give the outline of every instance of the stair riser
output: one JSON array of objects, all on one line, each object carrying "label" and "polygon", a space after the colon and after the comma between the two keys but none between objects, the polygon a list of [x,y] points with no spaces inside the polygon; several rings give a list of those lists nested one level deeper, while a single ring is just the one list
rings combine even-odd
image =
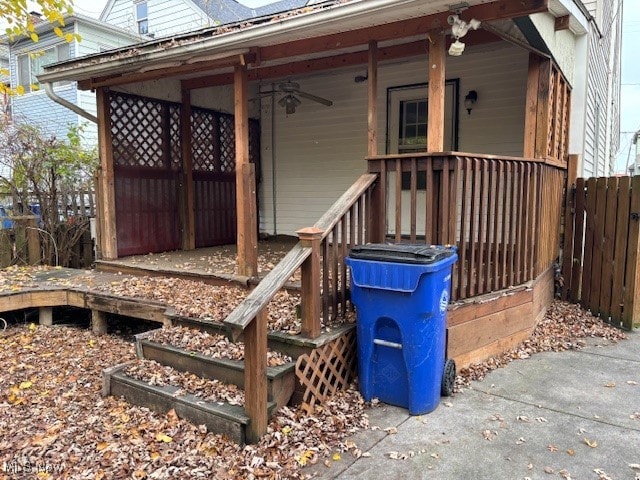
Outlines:
[{"label": "stair riser", "polygon": [[[224,383],[237,385],[240,389],[244,389],[244,363],[239,361],[216,359],[202,355],[193,353],[177,348],[138,338],[137,351],[140,358],[156,361],[180,371],[189,372],[203,378],[220,380]],[[268,397],[270,401],[276,402],[277,408],[287,405],[295,387],[295,377],[294,364],[277,367],[269,367],[267,375]]]},{"label": "stair riser", "polygon": [[174,396],[178,388],[152,386],[134,379],[119,372],[112,375],[109,381],[110,389],[109,394],[118,397],[123,397],[132,404],[149,408],[160,413],[166,413],[173,409],[180,418],[185,419],[196,425],[205,425],[210,432],[223,434],[232,440],[240,444],[244,444],[246,440],[246,428],[249,423],[249,419],[241,406],[220,405],[205,402],[192,395]]}]

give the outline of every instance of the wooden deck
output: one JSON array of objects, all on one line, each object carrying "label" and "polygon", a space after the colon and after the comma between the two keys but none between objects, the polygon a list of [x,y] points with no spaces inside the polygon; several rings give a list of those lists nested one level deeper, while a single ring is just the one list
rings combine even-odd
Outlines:
[{"label": "wooden deck", "polygon": [[[214,247],[200,248],[193,250],[182,250],[160,253],[129,256],[113,260],[100,260],[95,263],[98,271],[133,275],[164,276],[193,280],[215,285],[225,285],[231,283],[246,286],[257,283],[257,279],[253,279],[237,273],[236,259],[237,249],[235,245],[227,245]],[[258,245],[258,278],[264,277],[287,253],[297,243],[297,237],[278,236],[267,240],[260,241]],[[293,277],[291,287],[299,287],[299,282]]]}]

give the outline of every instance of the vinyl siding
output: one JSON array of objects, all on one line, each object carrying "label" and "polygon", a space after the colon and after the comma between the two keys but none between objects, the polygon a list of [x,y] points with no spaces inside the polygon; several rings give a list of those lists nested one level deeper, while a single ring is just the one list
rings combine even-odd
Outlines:
[{"label": "vinyl siding", "polygon": [[[293,234],[298,229],[312,225],[343,192],[366,170],[367,104],[367,83],[356,84],[353,76],[364,73],[365,66],[357,69],[347,69],[320,75],[296,78],[302,90],[333,100],[334,106],[327,107],[303,99],[295,114],[288,116],[276,103],[275,114],[275,149],[272,141],[271,102],[269,97],[263,99],[261,114],[262,138],[262,183],[259,191],[261,230],[268,233]],[[528,54],[519,48],[500,43],[468,49],[462,57],[447,57],[447,79],[460,79],[459,150],[470,152],[521,156],[523,151],[524,117]],[[426,61],[417,60],[382,64],[379,71],[379,152],[386,152],[387,88],[426,82]],[[476,107],[469,116],[462,105],[463,97],[471,89],[477,90],[479,99]],[[274,226],[273,196],[275,171],[277,225]]]},{"label": "vinyl siding", "polygon": [[[48,135],[54,135],[59,138],[65,138],[70,124],[78,125],[78,116],[70,110],[54,102],[48,97],[44,91],[40,91],[13,98],[13,114],[15,121],[40,126]],[[55,92],[63,98],[71,102],[76,102],[76,86],[72,84],[55,88]]]},{"label": "vinyl siding", "polygon": [[619,88],[620,68],[619,63],[620,17],[617,7],[617,2],[604,2],[602,6],[603,24],[607,26],[606,30],[602,31],[602,39],[594,26],[590,26],[589,39],[585,132],[582,173],[585,177],[596,176],[607,176],[613,173],[615,157],[619,142],[619,106]]},{"label": "vinyl siding", "polygon": [[[181,32],[198,29],[210,25],[210,21],[205,14],[189,1],[161,0],[148,0],[148,26],[149,34],[159,37],[166,36]],[[133,0],[115,0],[110,11],[105,12],[101,20],[131,32],[137,33],[137,25]]]}]

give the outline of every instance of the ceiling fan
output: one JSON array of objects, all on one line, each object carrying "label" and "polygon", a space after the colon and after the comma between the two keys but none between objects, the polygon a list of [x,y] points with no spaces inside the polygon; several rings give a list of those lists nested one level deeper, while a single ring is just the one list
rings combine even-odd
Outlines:
[{"label": "ceiling fan", "polygon": [[295,113],[297,107],[302,103],[300,98],[304,98],[321,104],[327,106],[332,106],[333,102],[329,100],[301,90],[299,83],[289,81],[279,84],[276,89],[259,93],[262,95],[266,95],[276,93],[281,93],[285,95],[278,101],[278,105],[286,109],[286,114],[291,114]]}]

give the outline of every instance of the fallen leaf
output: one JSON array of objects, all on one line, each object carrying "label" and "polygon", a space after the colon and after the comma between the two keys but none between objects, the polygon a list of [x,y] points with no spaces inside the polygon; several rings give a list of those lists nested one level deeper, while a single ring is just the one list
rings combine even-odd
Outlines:
[{"label": "fallen leaf", "polygon": [[566,452],[567,454],[572,456],[575,455],[575,450],[573,449],[567,449]]},{"label": "fallen leaf", "polygon": [[597,448],[598,444],[597,441],[593,441],[588,439],[585,437],[584,439],[583,437],[583,442],[587,445],[592,448]]},{"label": "fallen leaf", "polygon": [[616,383],[614,382],[610,382],[604,385],[604,386],[608,388],[612,388],[616,387]]},{"label": "fallen leaf", "polygon": [[101,451],[105,450],[108,446],[108,443],[106,442],[101,442],[96,445],[96,449],[97,451]]},{"label": "fallen leaf", "polygon": [[161,442],[167,443],[171,443],[173,439],[172,437],[167,435],[163,433],[158,433],[155,438],[156,438],[156,441]]},{"label": "fallen leaf", "polygon": [[628,465],[631,469],[636,470],[640,470],[640,464],[630,464]]},{"label": "fallen leaf", "polygon": [[337,452],[333,454],[332,459],[333,461],[337,461],[341,460],[341,455]]},{"label": "fallen leaf", "polygon": [[548,474],[552,474],[554,473],[554,469],[550,467],[548,467],[548,466],[544,468],[544,472]]},{"label": "fallen leaf", "polygon": [[388,427],[383,430],[389,434],[396,434],[398,431],[396,427]]},{"label": "fallen leaf", "polygon": [[556,452],[560,449],[555,445],[551,444],[547,446],[547,450],[551,452]]},{"label": "fallen leaf", "polygon": [[21,390],[23,390],[31,388],[33,384],[32,383],[31,381],[24,381],[20,383],[19,388]]},{"label": "fallen leaf", "polygon": [[160,458],[161,455],[157,452],[155,451],[150,454],[150,457],[153,462],[154,461]]}]

